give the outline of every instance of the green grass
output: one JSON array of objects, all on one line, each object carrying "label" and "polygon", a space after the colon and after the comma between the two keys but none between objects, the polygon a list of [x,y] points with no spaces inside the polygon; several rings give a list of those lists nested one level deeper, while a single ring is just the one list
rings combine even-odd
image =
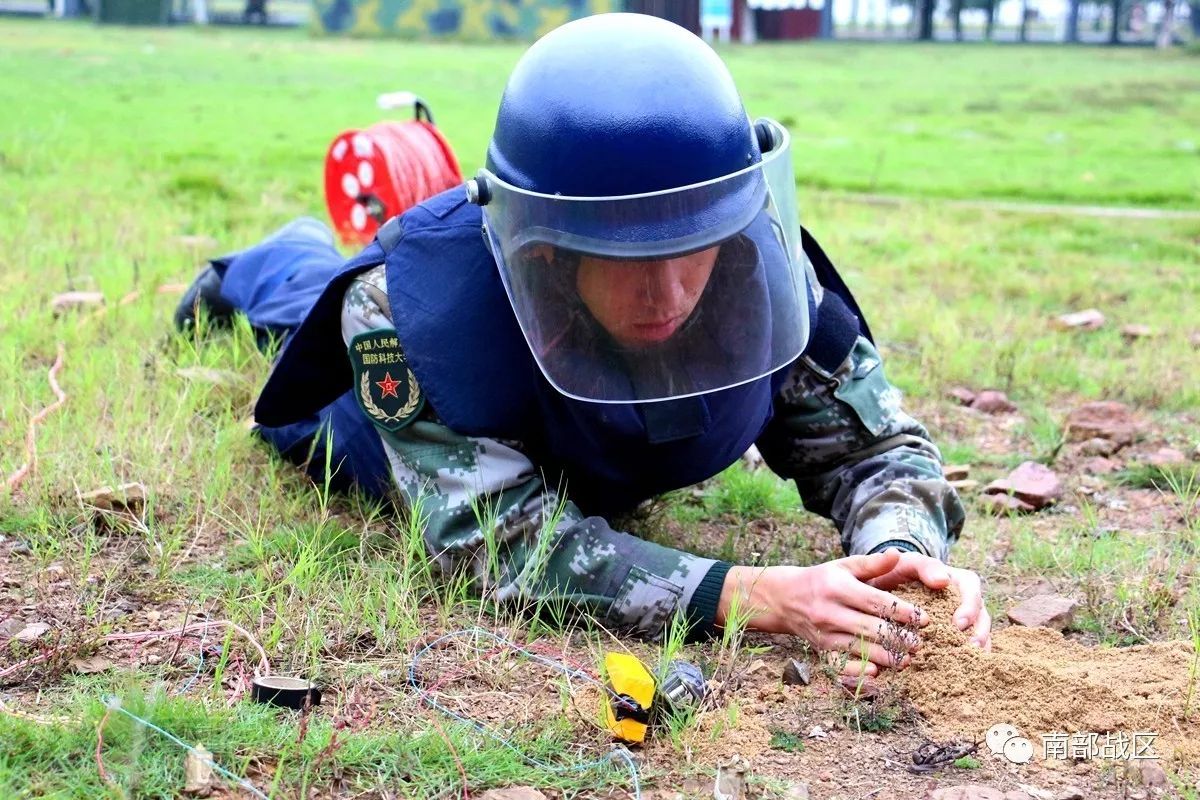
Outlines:
[{"label": "green grass", "polygon": [[805,748],[803,737],[804,736],[781,729],[772,730],[772,735],[769,744],[770,749],[780,750],[784,752],[791,753],[803,752]]},{"label": "green grass", "polygon": [[[299,719],[240,702],[228,709],[214,668],[231,675],[248,654],[242,642],[214,635],[220,656],[188,695],[168,695],[195,671],[194,646],[173,663],[123,662],[104,676],[72,676],[61,662],[4,692],[72,722],[47,727],[0,713],[0,797],[121,797],[101,783],[94,759],[101,694],[112,693],[282,798],[337,791],[370,796],[455,792],[462,766],[471,790],[528,782],[568,793],[628,783],[619,767],[585,776],[534,769],[459,723],[436,720],[404,687],[412,644],[428,632],[472,624],[516,628],[557,643],[564,607],[501,611],[475,599],[467,576],[436,577],[424,557],[418,509],[405,520],[354,497],[331,496],[258,446],[242,425],[270,365],[245,326],[225,335],[179,339],[168,334],[175,296],[155,294],[160,285],[188,281],[203,258],[244,246],[301,212],[324,216],[321,182],[324,151],[337,132],[377,121],[376,94],[404,87],[424,95],[470,173],[479,166],[503,82],[520,48],[312,39],[302,32],[115,28],[0,20],[0,220],[0,473],[20,464],[27,419],[52,399],[45,375],[61,342],[67,403],[38,429],[38,468],[15,496],[0,496],[0,534],[30,548],[6,563],[20,583],[0,596],[0,616],[31,606],[61,633],[68,651],[90,652],[107,631],[151,628],[144,611],[162,609],[164,626],[188,613],[231,618],[260,638],[276,671],[312,674],[344,694],[370,677],[389,689],[372,724],[338,732],[339,747],[329,749],[335,722],[350,710],[337,692],[301,735]],[[754,115],[773,115],[793,128],[803,219],[832,255],[869,314],[894,379],[914,403],[932,408],[951,384],[1005,389],[1026,414],[1014,451],[997,455],[951,424],[934,430],[949,460],[999,467],[1026,458],[1056,460],[1065,408],[1079,398],[1125,399],[1182,441],[1194,433],[1200,398],[1200,354],[1189,342],[1200,301],[1200,220],[1120,220],[1019,214],[948,206],[938,199],[959,197],[1198,208],[1200,97],[1194,58],[1145,50],[832,44],[723,50]],[[1122,636],[1117,614],[1163,601],[1147,564],[1159,555],[1182,581],[1197,550],[1196,491],[1185,474],[1138,474],[1132,484],[1162,488],[1164,507],[1178,513],[1145,539],[1102,533],[1086,518],[1048,534],[1028,521],[973,518],[957,561],[1023,578],[1045,574],[1100,586],[1082,621],[1101,638]],[[800,516],[794,487],[736,464],[705,487],[703,497],[675,496],[667,512],[678,525],[722,530],[713,550],[746,559],[744,532],[766,517],[771,548],[797,533]],[[103,754],[110,775],[132,796],[169,797],[181,783],[182,753],[122,717],[107,722]],[[604,755],[606,737],[556,709],[523,737],[522,746],[559,764]],[[79,504],[76,493],[133,480],[147,485],[147,505],[135,514],[99,514]],[[699,654],[674,639],[667,647],[731,675],[744,643],[736,625],[725,641]],[[65,289],[100,290],[106,310],[52,319],[47,303]],[[1101,307],[1111,324],[1092,334],[1050,331],[1049,317],[1088,306]],[[612,641],[601,632],[572,626],[571,653],[593,665]],[[878,207],[846,196],[863,191],[908,195],[910,204]],[[1159,337],[1127,344],[1116,330],[1127,321],[1150,324]],[[179,372],[197,366],[235,377],[218,385]],[[829,552],[836,535],[824,528],[810,552]],[[714,733],[746,713],[734,700]],[[180,241],[184,235],[212,236],[213,247]],[[5,651],[0,666],[37,650]],[[1173,631],[1166,622],[1143,631],[1155,636]],[[648,762],[650,776],[676,767]],[[878,727],[897,723],[885,708]]]},{"label": "green grass", "polygon": [[[315,716],[303,723],[296,713],[280,713],[267,707],[244,703],[226,709],[224,702],[200,702],[191,698],[126,695],[122,705],[142,718],[166,728],[186,741],[204,744],[218,764],[240,775],[266,776],[255,781],[260,788],[325,794],[340,782],[348,792],[373,792],[386,785],[411,797],[461,784],[459,765],[481,786],[529,780],[530,770],[515,752],[460,726],[444,726],[441,731],[418,720],[390,720],[386,729],[365,730],[339,729],[347,720]],[[184,783],[184,752],[161,736],[117,712],[104,719],[105,704],[81,694],[82,714],[75,725],[48,727],[24,724],[0,714],[0,739],[7,745],[0,757],[0,795],[9,798],[38,797],[119,797],[111,784],[123,787],[135,797],[176,798]],[[572,757],[553,736],[544,735],[519,742],[531,757],[569,765]],[[585,772],[584,778],[619,785],[628,778],[619,768],[603,765]],[[103,720],[103,760],[111,785],[104,784],[94,759],[80,757],[95,748],[97,728]],[[544,770],[537,777],[544,787],[570,788],[581,776],[568,771],[563,776]]]}]

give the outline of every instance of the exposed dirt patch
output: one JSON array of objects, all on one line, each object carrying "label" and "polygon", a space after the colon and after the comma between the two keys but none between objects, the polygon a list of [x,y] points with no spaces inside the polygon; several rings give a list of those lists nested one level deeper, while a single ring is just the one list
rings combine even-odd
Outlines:
[{"label": "exposed dirt patch", "polygon": [[925,609],[932,620],[922,632],[923,644],[910,669],[894,676],[916,709],[922,713],[935,734],[981,739],[987,728],[996,723],[1009,723],[1040,746],[1042,734],[1078,732],[1104,734],[1156,732],[1155,750],[1161,757],[1172,759],[1185,766],[1200,762],[1200,723],[1195,712],[1183,718],[1193,653],[1190,643],[1176,641],[1124,648],[1088,648],[1050,629],[1009,627],[994,633],[992,652],[983,652],[967,644],[966,636],[950,622],[958,600],[951,592],[935,593],[922,587],[905,587],[896,592]]}]

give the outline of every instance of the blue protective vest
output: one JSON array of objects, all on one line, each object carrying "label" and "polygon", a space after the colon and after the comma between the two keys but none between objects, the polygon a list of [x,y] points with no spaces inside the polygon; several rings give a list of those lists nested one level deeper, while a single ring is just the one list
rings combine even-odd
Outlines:
[{"label": "blue protective vest", "polygon": [[[760,435],[772,417],[772,402],[788,369],[741,386],[681,400],[639,404],[605,404],[574,400],[557,392],[540,373],[516,320],[483,235],[481,208],[468,202],[462,186],[438,195],[385,225],[376,241],[340,268],[287,344],[257,402],[255,417],[264,426],[282,426],[311,415],[350,389],[352,375],[339,328],[343,294],[355,275],[386,262],[387,291],[397,335],[427,400],[442,422],[460,434],[521,441],[552,487],[565,482],[568,494],[586,513],[606,514],[630,508],[646,498],[707,479],[735,461]],[[806,236],[804,246],[828,291],[819,311],[810,306],[813,328],[807,353],[831,371],[844,360],[860,331],[870,336],[848,292],[835,273],[817,246]],[[363,414],[360,425],[372,425]],[[358,438],[353,430],[340,435]]]}]

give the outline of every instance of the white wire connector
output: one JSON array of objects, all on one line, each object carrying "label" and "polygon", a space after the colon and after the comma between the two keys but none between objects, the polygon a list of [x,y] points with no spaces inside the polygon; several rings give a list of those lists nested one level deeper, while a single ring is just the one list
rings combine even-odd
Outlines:
[{"label": "white wire connector", "polygon": [[377,98],[377,105],[382,110],[392,110],[400,108],[407,108],[412,109],[420,102],[420,98],[414,93],[409,91],[399,91],[381,94]]}]

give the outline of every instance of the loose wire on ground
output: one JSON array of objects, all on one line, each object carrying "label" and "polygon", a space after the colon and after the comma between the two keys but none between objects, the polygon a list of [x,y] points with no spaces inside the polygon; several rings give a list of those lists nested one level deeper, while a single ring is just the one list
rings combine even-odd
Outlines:
[{"label": "loose wire on ground", "polygon": [[[214,770],[234,783],[262,800],[269,800],[268,796],[262,792],[248,780],[228,770],[215,762],[212,757],[201,752],[168,731],[141,717],[123,708],[119,700],[112,696],[104,696],[103,700],[106,705],[106,712],[105,721],[112,711],[116,711],[134,720],[140,724],[162,735],[180,747],[211,765]],[[104,776],[101,758],[101,749],[102,739],[99,735],[96,753],[97,762],[100,766],[102,777]]]},{"label": "loose wire on ground", "polygon": [[623,761],[630,772],[634,800],[641,800],[639,771],[629,751],[623,747],[615,747],[604,757],[588,762],[557,766],[528,755],[509,740],[477,722],[442,705],[421,684],[417,677],[417,668],[421,658],[430,650],[451,639],[471,636],[489,639],[499,645],[526,656],[532,660],[571,679],[577,679],[598,687],[615,702],[622,704],[627,702],[605,684],[583,671],[569,666],[560,661],[542,656],[503,637],[481,628],[470,628],[447,633],[426,644],[414,656],[408,669],[408,682],[421,699],[432,708],[471,727],[499,743],[533,766],[555,773],[574,772],[585,772],[611,761]]}]

